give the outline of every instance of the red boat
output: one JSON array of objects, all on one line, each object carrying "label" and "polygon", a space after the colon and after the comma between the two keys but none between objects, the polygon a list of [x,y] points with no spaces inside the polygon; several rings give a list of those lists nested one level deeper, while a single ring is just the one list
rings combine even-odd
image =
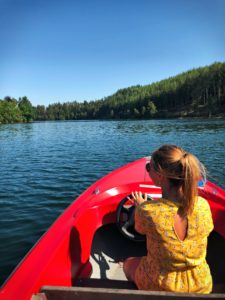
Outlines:
[{"label": "red boat", "polygon": [[[126,197],[133,191],[139,190],[149,195],[154,199],[161,197],[161,190],[154,185],[145,167],[150,158],[140,159],[114,171],[93,184],[70,205],[29,252],[5,283],[0,290],[0,300],[58,299],[101,299],[108,297],[107,299],[118,299],[124,296],[128,299],[159,299],[169,297],[176,299],[183,299],[184,295],[173,293],[140,291],[136,290],[134,285],[126,280],[122,270],[121,263],[126,257],[146,254],[145,240],[133,230],[130,218],[133,214],[132,205]],[[225,191],[209,181],[199,183],[199,195],[207,199],[210,205],[214,222],[214,230],[209,238],[207,260],[210,266],[214,283],[213,293],[209,295],[195,295],[189,294],[185,296],[204,299],[211,297],[225,300]]]}]

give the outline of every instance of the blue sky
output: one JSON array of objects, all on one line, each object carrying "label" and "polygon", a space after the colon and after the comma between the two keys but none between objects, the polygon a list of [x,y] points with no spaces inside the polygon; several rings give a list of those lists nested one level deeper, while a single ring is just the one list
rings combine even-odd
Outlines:
[{"label": "blue sky", "polygon": [[139,84],[144,85],[170,77],[193,68],[208,65],[216,61],[225,62],[225,0],[100,0],[0,0],[0,17],[1,21],[0,34],[0,99],[9,96],[17,98],[27,96],[34,106],[39,105],[46,105],[57,102],[93,100],[102,98],[114,93],[119,89]]}]

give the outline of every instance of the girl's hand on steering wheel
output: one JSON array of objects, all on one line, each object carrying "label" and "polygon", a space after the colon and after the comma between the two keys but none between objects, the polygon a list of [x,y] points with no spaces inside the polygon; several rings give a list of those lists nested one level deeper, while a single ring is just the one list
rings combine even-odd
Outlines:
[{"label": "girl's hand on steering wheel", "polygon": [[143,195],[142,192],[138,191],[140,192],[134,191],[136,192],[132,192],[132,194],[133,200],[135,205],[139,205],[144,202],[147,201],[147,195],[145,192],[144,197],[143,199]]}]

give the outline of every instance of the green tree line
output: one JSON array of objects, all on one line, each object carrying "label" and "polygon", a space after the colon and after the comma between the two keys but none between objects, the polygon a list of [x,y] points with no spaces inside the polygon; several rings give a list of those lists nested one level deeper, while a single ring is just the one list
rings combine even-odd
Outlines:
[{"label": "green tree line", "polygon": [[170,78],[144,86],[138,85],[118,90],[116,93],[105,98],[93,101],[71,101],[64,103],[57,103],[51,104],[46,107],[42,105],[33,106],[26,96],[18,100],[8,97],[0,101],[0,122],[28,122],[32,120],[42,121],[47,120],[67,120],[98,119],[139,119],[187,117],[196,117],[225,116],[225,63],[215,63],[209,66],[193,69]]},{"label": "green tree line", "polygon": [[33,120],[35,112],[35,108],[34,108],[29,100],[26,96],[21,98],[18,100],[9,96],[6,96],[2,101],[0,98],[0,123],[7,123],[26,122],[30,122]]}]

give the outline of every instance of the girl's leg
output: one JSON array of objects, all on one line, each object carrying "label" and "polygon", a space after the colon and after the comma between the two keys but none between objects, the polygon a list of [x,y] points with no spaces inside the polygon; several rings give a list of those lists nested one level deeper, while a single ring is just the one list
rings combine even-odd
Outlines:
[{"label": "girl's leg", "polygon": [[126,259],[123,264],[123,270],[125,274],[125,275],[129,281],[131,281],[135,282],[135,272],[139,264],[142,257],[130,257]]}]

